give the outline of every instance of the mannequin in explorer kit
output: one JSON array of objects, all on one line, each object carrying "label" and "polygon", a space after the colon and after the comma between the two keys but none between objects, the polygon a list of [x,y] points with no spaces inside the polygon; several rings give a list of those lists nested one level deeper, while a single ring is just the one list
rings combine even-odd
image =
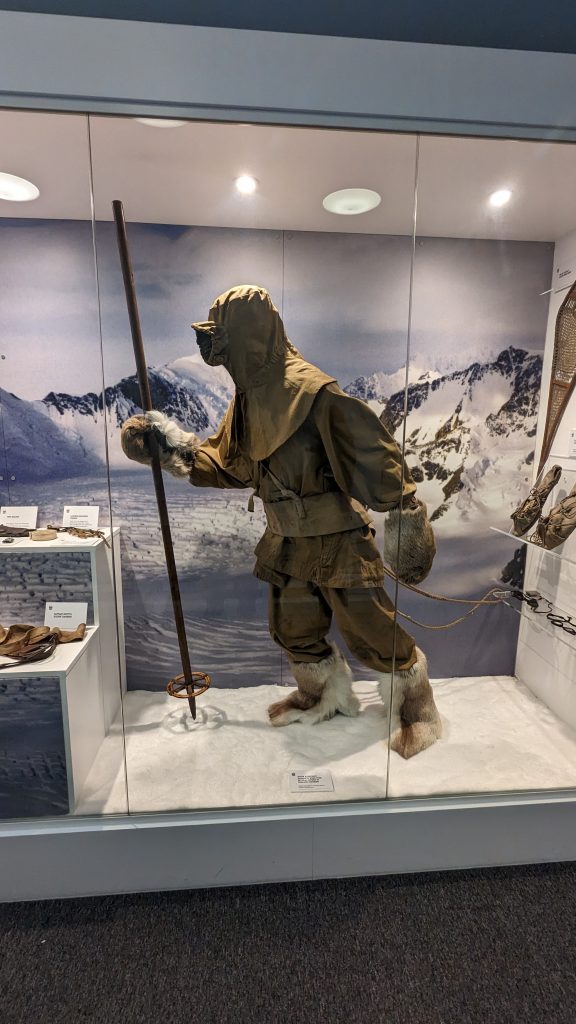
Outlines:
[{"label": "mannequin in explorer kit", "polygon": [[282,320],[265,289],[254,286],[236,286],[216,299],[205,322],[193,324],[202,357],[209,366],[223,365],[232,377],[237,391],[216,434],[202,442],[158,411],[130,418],[122,427],[122,447],[128,458],[149,465],[148,438],[152,430],[158,440],[163,469],[199,487],[251,488],[264,504],[268,525],[256,548],[255,575],[269,585],[269,625],[271,636],[287,654],[298,688],[269,708],[270,722],[277,727],[295,722],[318,723],[338,713],[354,717],[360,708],[352,689],[352,673],[344,656],[327,637],[333,615],[347,645],[361,663],[378,672],[380,696],[388,704],[394,665],[391,748],[407,758],[430,746],[441,734],[441,723],[428,677],[426,657],[395,619],[393,605],[384,590],[384,570],[366,509],[389,513],[385,538],[385,558],[401,579],[416,583],[428,575],[436,548],[424,504],[414,497],[416,489],[395,441],[366,404],[341,392],[335,380],[304,360],[287,338]]}]

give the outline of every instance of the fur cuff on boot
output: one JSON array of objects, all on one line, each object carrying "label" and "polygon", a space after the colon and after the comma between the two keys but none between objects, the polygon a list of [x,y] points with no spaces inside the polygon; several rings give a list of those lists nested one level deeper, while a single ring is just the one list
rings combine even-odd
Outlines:
[{"label": "fur cuff on boot", "polygon": [[352,672],[346,660],[341,654],[336,646],[332,644],[332,654],[318,663],[292,663],[291,667],[298,686],[288,697],[270,706],[268,710],[270,721],[275,726],[281,726],[300,721],[315,724],[333,717],[337,712],[352,717],[357,716],[359,709],[359,702],[352,690]]},{"label": "fur cuff on boot", "polygon": [[390,702],[390,694],[392,691],[392,706],[390,722],[390,748],[407,759],[429,747],[442,736],[442,722],[434,701],[432,688],[429,681],[426,657],[420,649],[416,648],[417,660],[410,669],[396,672],[392,681],[392,674],[381,672],[378,687],[381,698],[387,708]]},{"label": "fur cuff on boot", "polygon": [[153,411],[142,415],[133,416],[123,424],[121,434],[121,444],[124,452],[131,460],[150,466],[151,459],[148,440],[152,432],[157,440],[161,467],[166,471],[177,477],[187,477],[193,467],[195,450],[200,442],[195,434],[186,432],[161,412]]},{"label": "fur cuff on boot", "polygon": [[415,503],[414,507],[394,508],[388,513],[385,524],[384,545],[384,559],[401,581],[412,584],[416,584],[424,580],[431,570],[436,550],[434,534],[427,516],[427,507],[420,499],[414,499]]}]

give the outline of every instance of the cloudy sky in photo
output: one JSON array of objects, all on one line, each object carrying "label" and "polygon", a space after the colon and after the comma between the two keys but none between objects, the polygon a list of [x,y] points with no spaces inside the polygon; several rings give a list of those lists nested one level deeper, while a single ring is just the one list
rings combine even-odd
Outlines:
[{"label": "cloudy sky in photo", "polygon": [[[155,366],[196,351],[191,321],[206,318],[212,298],[235,284],[252,283],[266,287],[284,317],[288,335],[304,356],[338,378],[341,384],[377,370],[392,372],[405,364],[410,290],[411,239],[405,237],[327,233],[287,232],[133,224],[128,227],[148,362]],[[85,221],[0,220],[0,351],[0,385],[23,398],[41,398],[50,390],[79,394],[101,388],[101,352],[91,224]],[[412,321],[412,356],[419,366],[443,370],[491,357],[510,344],[536,351],[543,348],[549,296],[539,295],[551,286],[553,247],[548,243],[503,242],[425,238],[417,242],[413,286]],[[99,223],[96,229],[105,378],[108,385],[135,371],[113,223]]]}]

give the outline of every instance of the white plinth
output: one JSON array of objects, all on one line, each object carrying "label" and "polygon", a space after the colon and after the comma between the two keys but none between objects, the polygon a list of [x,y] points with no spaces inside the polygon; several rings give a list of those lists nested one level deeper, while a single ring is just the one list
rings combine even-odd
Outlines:
[{"label": "white plinth", "polygon": [[[42,677],[58,677],[60,688],[70,811],[76,812],[78,797],[111,725],[120,715],[121,695],[125,685],[125,665],[120,562],[120,528],[102,530],[106,540],[97,537],[84,539],[61,533],[54,541],[37,542],[17,537],[12,544],[0,544],[0,555],[7,557],[14,553],[29,556],[32,564],[34,555],[51,553],[57,556],[64,552],[89,552],[94,616],[94,625],[89,627],[84,641],[59,645],[51,657],[43,661],[2,669],[1,676],[5,678]],[[0,580],[3,564],[0,559]],[[5,663],[10,659],[0,659]]]}]

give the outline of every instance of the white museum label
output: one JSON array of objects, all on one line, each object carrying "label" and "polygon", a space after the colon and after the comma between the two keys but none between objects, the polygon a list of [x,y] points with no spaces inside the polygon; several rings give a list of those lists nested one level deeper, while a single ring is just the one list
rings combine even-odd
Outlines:
[{"label": "white museum label", "polygon": [[71,527],[82,529],[97,529],[99,517],[99,506],[64,506],[62,526]]},{"label": "white museum label", "polygon": [[8,526],[33,530],[37,527],[38,506],[4,506],[0,508],[0,524]]},{"label": "white museum label", "polygon": [[45,610],[44,626],[57,626],[66,629],[74,629],[82,623],[86,623],[88,606],[87,602],[47,602]]},{"label": "white museum label", "polygon": [[300,792],[334,792],[334,785],[331,772],[326,770],[317,770],[303,769],[289,772],[290,791],[295,793]]},{"label": "white museum label", "polygon": [[569,440],[569,447],[568,454],[570,458],[576,458],[576,428],[570,431]]}]

